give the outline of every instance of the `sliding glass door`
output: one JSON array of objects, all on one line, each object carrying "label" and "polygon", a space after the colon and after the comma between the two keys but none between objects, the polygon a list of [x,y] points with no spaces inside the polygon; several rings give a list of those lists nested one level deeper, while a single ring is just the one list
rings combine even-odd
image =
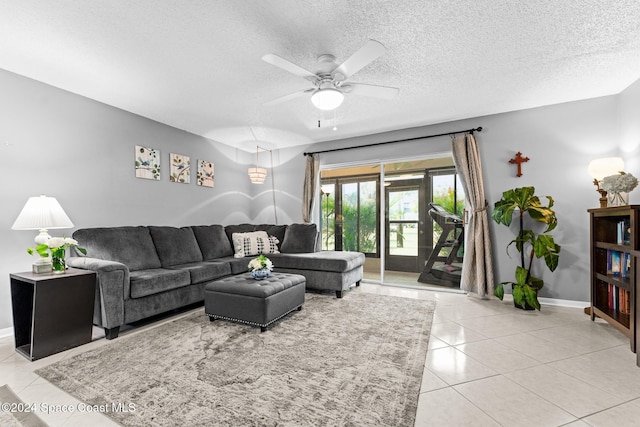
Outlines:
[{"label": "sliding glass door", "polygon": [[365,279],[384,283],[423,286],[425,284],[418,281],[442,231],[429,215],[430,203],[437,203],[448,211],[461,215],[464,208],[464,198],[451,157],[341,168],[329,169],[321,171],[321,184],[320,215],[322,246],[323,250],[346,250],[363,252],[366,256],[365,267]]}]

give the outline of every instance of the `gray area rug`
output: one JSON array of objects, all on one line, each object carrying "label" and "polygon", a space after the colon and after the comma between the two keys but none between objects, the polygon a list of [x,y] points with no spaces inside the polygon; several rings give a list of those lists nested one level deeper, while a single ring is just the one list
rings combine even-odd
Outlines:
[{"label": "gray area rug", "polygon": [[106,415],[126,426],[163,426],[186,425],[233,426],[413,426],[414,422],[435,302],[352,292],[348,292],[342,300],[328,295],[307,294],[304,309],[289,315],[262,334],[258,328],[222,321],[210,322],[202,310],[155,328],[119,338],[107,345],[39,369],[36,373],[85,403],[134,408],[134,412],[109,411]]},{"label": "gray area rug", "polygon": [[19,397],[6,385],[0,386],[0,404],[2,404],[0,410],[0,426],[5,427],[46,427],[47,425],[33,412],[27,409],[29,405],[25,406]]}]

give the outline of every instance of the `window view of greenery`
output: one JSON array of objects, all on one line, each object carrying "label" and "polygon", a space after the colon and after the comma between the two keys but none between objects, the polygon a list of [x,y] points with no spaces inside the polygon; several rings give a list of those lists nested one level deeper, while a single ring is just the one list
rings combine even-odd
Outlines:
[{"label": "window view of greenery", "polygon": [[[357,251],[365,253],[377,253],[377,227],[378,223],[377,210],[377,181],[369,181],[344,183],[338,185],[341,195],[341,212],[338,212],[338,218],[342,218],[342,250],[349,251]],[[335,250],[335,219],[336,215],[335,204],[335,185],[324,183],[322,187],[322,250]]]},{"label": "window view of greenery", "polygon": [[419,194],[418,190],[403,191],[388,191],[388,198],[389,228],[389,255],[417,256],[418,252],[418,216],[419,202],[418,198]]},{"label": "window view of greenery", "polygon": [[321,218],[321,225],[322,247],[323,250],[335,250],[335,184],[327,184],[325,183],[321,185],[321,209],[322,213]]}]

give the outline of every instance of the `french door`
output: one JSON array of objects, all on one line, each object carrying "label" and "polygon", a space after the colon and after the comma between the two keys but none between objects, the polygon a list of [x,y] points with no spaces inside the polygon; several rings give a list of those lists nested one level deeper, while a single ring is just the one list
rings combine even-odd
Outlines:
[{"label": "french door", "polygon": [[385,266],[387,270],[410,272],[421,272],[426,258],[426,246],[424,241],[426,216],[426,205],[424,175],[416,175],[416,178],[409,180],[389,180],[385,182],[385,199],[386,203],[385,216],[386,224],[385,255]]}]

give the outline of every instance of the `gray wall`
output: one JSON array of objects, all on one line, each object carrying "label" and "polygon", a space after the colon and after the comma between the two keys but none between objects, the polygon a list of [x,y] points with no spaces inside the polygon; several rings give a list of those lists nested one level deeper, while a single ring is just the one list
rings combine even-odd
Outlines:
[{"label": "gray wall", "polygon": [[[11,231],[10,227],[29,196],[44,194],[56,197],[77,227],[152,224],[176,225],[253,222],[274,223],[270,175],[262,186],[249,184],[245,169],[253,162],[253,155],[10,73],[0,70],[0,163],[4,178],[0,193],[3,201],[0,220],[0,331],[12,326],[8,273],[29,270],[33,259],[24,250],[33,244],[36,231]],[[638,160],[640,125],[637,114],[640,108],[640,81],[620,95],[496,115],[365,137],[280,150],[273,153],[278,223],[300,222],[304,159],[302,152],[438,133],[483,126],[485,130],[477,135],[481,150],[489,202],[493,204],[504,190],[515,186],[534,185],[540,195],[552,195],[555,199],[560,224],[554,234],[563,248],[559,270],[543,276],[547,285],[541,296],[588,302],[588,208],[598,206],[598,196],[585,169],[591,159],[611,155],[623,155],[628,171],[640,176]],[[426,155],[450,150],[449,138],[432,139],[320,156],[323,164],[335,164],[366,160],[379,160]],[[194,169],[197,158],[215,162],[216,186],[212,189],[195,186],[195,171],[190,185],[170,183],[168,179],[168,152],[190,155]],[[133,153],[135,144],[161,149],[163,173],[162,180],[157,182],[134,178]],[[504,254],[504,247],[514,234],[502,226],[493,228],[498,280],[510,280],[515,261]],[[523,166],[524,176],[516,179],[514,166],[507,163],[517,150],[532,159]],[[631,203],[640,203],[640,190],[631,193]],[[71,235],[71,230],[52,230],[51,235]],[[261,154],[261,166],[265,166],[266,154]]]},{"label": "gray wall", "polygon": [[[2,171],[0,227],[0,330],[12,326],[9,278],[11,272],[29,271],[34,258],[26,254],[26,248],[34,245],[35,231],[15,231],[9,230],[28,197],[43,194],[56,197],[77,228],[83,227],[150,224],[163,225],[226,224],[252,221],[251,206],[255,190],[248,180],[246,169],[253,157],[245,152],[37,82],[5,71],[0,70],[0,165]],[[161,149],[162,180],[154,181],[134,178],[134,148],[135,144]],[[170,152],[191,156],[193,169],[190,184],[170,183],[168,177]],[[205,159],[215,163],[215,188],[205,188],[195,185],[196,159]],[[49,231],[52,236],[71,235],[74,229]]]},{"label": "gray wall", "polygon": [[[545,287],[541,293],[542,297],[589,302],[589,220],[587,209],[599,206],[598,195],[587,171],[588,163],[595,158],[620,155],[625,159],[627,172],[640,176],[639,156],[640,124],[637,114],[640,109],[640,80],[619,95],[482,117],[363,137],[320,143],[297,149],[293,164],[285,163],[281,170],[275,169],[280,182],[287,183],[287,190],[296,202],[282,208],[292,210],[290,216],[297,219],[299,214],[304,164],[303,152],[350,146],[436,134],[482,126],[484,130],[476,135],[480,148],[488,201],[491,207],[500,198],[503,191],[519,186],[534,186],[539,197],[549,195],[554,198],[559,224],[553,234],[562,248],[559,267],[554,274],[537,267],[534,272],[545,280]],[[376,161],[450,152],[450,137],[436,138],[333,153],[321,154],[321,165],[335,165],[366,161]],[[512,280],[517,259],[515,250],[512,258],[506,255],[505,248],[515,235],[515,229],[492,225],[493,248],[497,281]],[[516,166],[508,163],[518,150],[531,159],[523,165],[523,177],[516,177]],[[640,189],[630,193],[630,203],[640,203]],[[260,205],[254,205],[253,209],[260,211]]]}]

